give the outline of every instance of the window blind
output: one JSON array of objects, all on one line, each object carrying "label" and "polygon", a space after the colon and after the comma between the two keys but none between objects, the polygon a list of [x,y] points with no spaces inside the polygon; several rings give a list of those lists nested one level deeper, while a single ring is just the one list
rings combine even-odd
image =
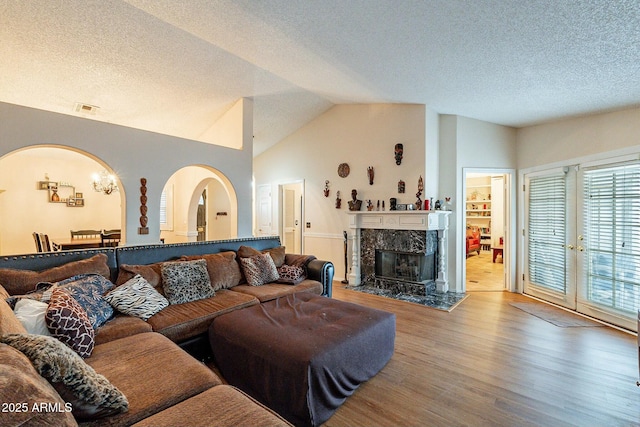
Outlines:
[{"label": "window blind", "polygon": [[566,295],[566,252],[565,248],[566,236],[566,178],[564,174],[551,176],[534,177],[529,180],[528,215],[528,262],[529,282]]},{"label": "window blind", "polygon": [[167,225],[167,195],[165,190],[163,190],[161,194],[160,205],[160,225]]},{"label": "window blind", "polygon": [[640,306],[640,163],[635,163],[584,170],[583,206],[584,222],[584,242],[586,261],[586,269],[587,299],[602,305],[633,314]]}]

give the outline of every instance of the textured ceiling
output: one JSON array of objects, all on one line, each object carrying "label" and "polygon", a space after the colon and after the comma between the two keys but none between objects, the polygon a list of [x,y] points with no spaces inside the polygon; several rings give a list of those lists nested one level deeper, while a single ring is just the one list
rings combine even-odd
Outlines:
[{"label": "textured ceiling", "polygon": [[439,113],[460,115],[509,126],[520,127],[561,118],[640,105],[640,4],[639,0],[541,1],[482,0],[318,0],[310,1],[270,0],[251,1],[243,0],[59,0],[0,0],[0,101],[68,114],[84,115],[73,110],[77,102],[99,106],[97,113],[88,118],[206,142],[202,136],[241,97],[254,99],[254,155],[263,151],[337,103],[423,103]]}]

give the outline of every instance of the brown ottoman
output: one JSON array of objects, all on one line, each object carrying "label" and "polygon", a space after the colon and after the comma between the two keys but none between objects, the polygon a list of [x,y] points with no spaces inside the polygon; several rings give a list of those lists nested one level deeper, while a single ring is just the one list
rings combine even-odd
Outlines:
[{"label": "brown ottoman", "polygon": [[395,329],[395,314],[337,300],[305,293],[298,293],[222,315],[214,320],[208,331],[215,361],[222,374],[228,382],[246,392],[297,426],[317,426],[325,422],[358,386],[372,377],[388,362],[394,351]]}]

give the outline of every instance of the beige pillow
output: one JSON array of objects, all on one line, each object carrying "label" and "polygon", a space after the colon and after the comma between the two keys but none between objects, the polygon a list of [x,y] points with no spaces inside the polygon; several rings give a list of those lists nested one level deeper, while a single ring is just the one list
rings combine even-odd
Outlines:
[{"label": "beige pillow", "polygon": [[262,253],[268,253],[272,258],[276,267],[276,268],[282,266],[285,260],[285,247],[283,246],[267,249],[261,251],[251,247],[247,246],[240,246],[237,252],[239,258],[246,258],[258,255]]},{"label": "beige pillow", "polygon": [[4,299],[0,299],[0,336],[5,334],[16,333],[27,333],[27,330],[17,317],[9,305]]}]

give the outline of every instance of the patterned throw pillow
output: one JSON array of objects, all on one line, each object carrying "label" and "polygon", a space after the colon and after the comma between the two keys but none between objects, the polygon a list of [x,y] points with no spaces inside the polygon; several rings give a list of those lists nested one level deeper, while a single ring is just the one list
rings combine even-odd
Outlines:
[{"label": "patterned throw pillow", "polygon": [[260,286],[277,280],[279,276],[276,266],[272,258],[268,253],[265,253],[246,258],[239,258],[248,284],[252,286]]},{"label": "patterned throw pillow", "polygon": [[93,350],[95,342],[95,334],[86,312],[80,305],[65,289],[55,288],[45,314],[45,321],[51,335],[67,345],[82,357],[86,358],[90,356]]},{"label": "patterned throw pillow", "polygon": [[114,284],[100,274],[84,274],[74,276],[54,284],[67,290],[86,312],[94,329],[98,328],[108,321],[114,314],[113,307],[103,299],[102,295],[114,287]]},{"label": "patterned throw pillow", "polygon": [[304,280],[306,276],[302,267],[294,266],[284,264],[276,270],[278,270],[279,277],[277,281],[280,283],[290,284],[294,285],[299,283]]},{"label": "patterned throw pillow", "polygon": [[119,311],[126,314],[140,318],[145,321],[158,312],[169,305],[169,301],[163,296],[146,280],[141,275],[136,275],[130,280],[106,294],[103,298]]},{"label": "patterned throw pillow", "polygon": [[199,260],[168,262],[162,264],[161,270],[164,293],[171,304],[179,304],[211,297],[215,296],[215,291],[212,287],[204,259]]},{"label": "patterned throw pillow", "polygon": [[17,349],[27,356],[40,375],[49,381],[64,400],[71,403],[73,415],[79,420],[90,420],[127,411],[129,403],[126,397],[102,375],[96,373],[94,369],[88,365],[74,352],[55,338],[40,335],[20,334],[8,334],[0,337],[0,341]]}]

